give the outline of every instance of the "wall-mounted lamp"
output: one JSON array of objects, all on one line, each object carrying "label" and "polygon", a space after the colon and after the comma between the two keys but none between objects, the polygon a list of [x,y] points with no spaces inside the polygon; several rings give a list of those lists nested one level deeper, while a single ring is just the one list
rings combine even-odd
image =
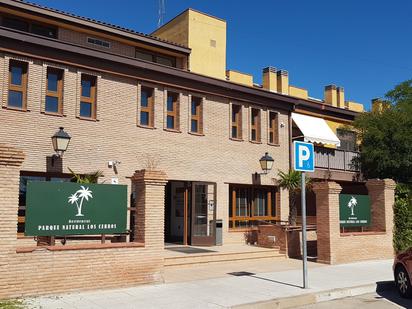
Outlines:
[{"label": "wall-mounted lamp", "polygon": [[268,172],[272,169],[274,161],[274,159],[266,152],[264,156],[259,160],[261,167],[262,171],[263,169],[263,174],[268,174]]},{"label": "wall-mounted lamp", "polygon": [[65,132],[63,127],[60,127],[58,131],[51,137],[54,150],[56,152],[56,156],[60,158],[61,157],[62,157],[64,153],[67,149],[71,138],[69,134]]}]

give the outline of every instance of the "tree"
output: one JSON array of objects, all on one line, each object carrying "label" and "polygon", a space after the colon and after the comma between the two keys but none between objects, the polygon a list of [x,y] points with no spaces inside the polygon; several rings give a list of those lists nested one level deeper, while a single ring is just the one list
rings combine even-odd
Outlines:
[{"label": "tree", "polygon": [[[288,190],[289,194],[289,216],[288,220],[290,225],[296,225],[297,213],[297,201],[300,195],[301,189],[301,185],[302,173],[294,170],[290,170],[286,173],[279,170],[278,175],[279,179],[277,180],[277,184],[280,188]],[[306,189],[311,181],[307,176],[306,181]]]},{"label": "tree", "polygon": [[398,85],[386,94],[386,102],[383,109],[361,114],[355,119],[354,126],[357,129],[361,143],[360,152],[361,150],[360,163],[363,175],[367,178],[391,178],[398,182],[412,183],[412,80],[408,80]]},{"label": "tree", "polygon": [[412,215],[411,208],[412,190],[405,185],[398,184],[396,190],[396,195],[394,209],[394,220],[393,241],[393,245],[394,249],[397,253],[412,247]]},{"label": "tree", "polygon": [[76,182],[77,183],[86,184],[93,183],[97,183],[99,178],[100,177],[104,177],[103,172],[99,170],[95,172],[83,175],[75,173],[71,168],[68,168],[70,172],[73,176],[73,178]]}]

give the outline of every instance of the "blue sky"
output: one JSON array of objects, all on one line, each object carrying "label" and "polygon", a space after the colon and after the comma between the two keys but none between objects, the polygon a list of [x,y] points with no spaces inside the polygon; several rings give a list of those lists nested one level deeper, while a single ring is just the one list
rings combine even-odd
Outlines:
[{"label": "blue sky", "polygon": [[[165,0],[166,4],[165,22],[169,20],[185,9],[190,7],[227,20],[227,68],[253,74],[255,82],[260,83],[262,68],[270,65],[282,69],[288,70],[291,84],[308,89],[311,97],[323,98],[324,86],[332,83],[345,88],[346,99],[362,103],[369,109],[371,99],[382,96],[399,82],[412,78],[412,1],[404,0],[379,1],[367,0],[354,0],[336,1],[318,0],[314,1],[302,0],[266,0],[256,1],[222,0]],[[116,1],[100,0],[32,0],[36,3],[123,26],[140,32],[149,33],[156,29],[158,16],[158,0],[120,0]]]}]

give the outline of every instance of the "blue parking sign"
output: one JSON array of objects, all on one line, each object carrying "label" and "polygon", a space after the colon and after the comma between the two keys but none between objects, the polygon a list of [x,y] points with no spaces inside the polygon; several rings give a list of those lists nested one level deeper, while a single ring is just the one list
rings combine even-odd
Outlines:
[{"label": "blue parking sign", "polygon": [[314,172],[314,147],[312,143],[302,142],[298,141],[294,141],[294,168],[296,171],[309,172]]}]

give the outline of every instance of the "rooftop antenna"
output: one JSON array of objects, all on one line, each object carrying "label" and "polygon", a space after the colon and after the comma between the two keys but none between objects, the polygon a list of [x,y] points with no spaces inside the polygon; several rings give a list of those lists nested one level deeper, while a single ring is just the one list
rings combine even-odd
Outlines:
[{"label": "rooftop antenna", "polygon": [[159,28],[163,25],[164,21],[165,9],[165,0],[158,0],[158,6],[159,4],[158,13],[158,28]]}]

